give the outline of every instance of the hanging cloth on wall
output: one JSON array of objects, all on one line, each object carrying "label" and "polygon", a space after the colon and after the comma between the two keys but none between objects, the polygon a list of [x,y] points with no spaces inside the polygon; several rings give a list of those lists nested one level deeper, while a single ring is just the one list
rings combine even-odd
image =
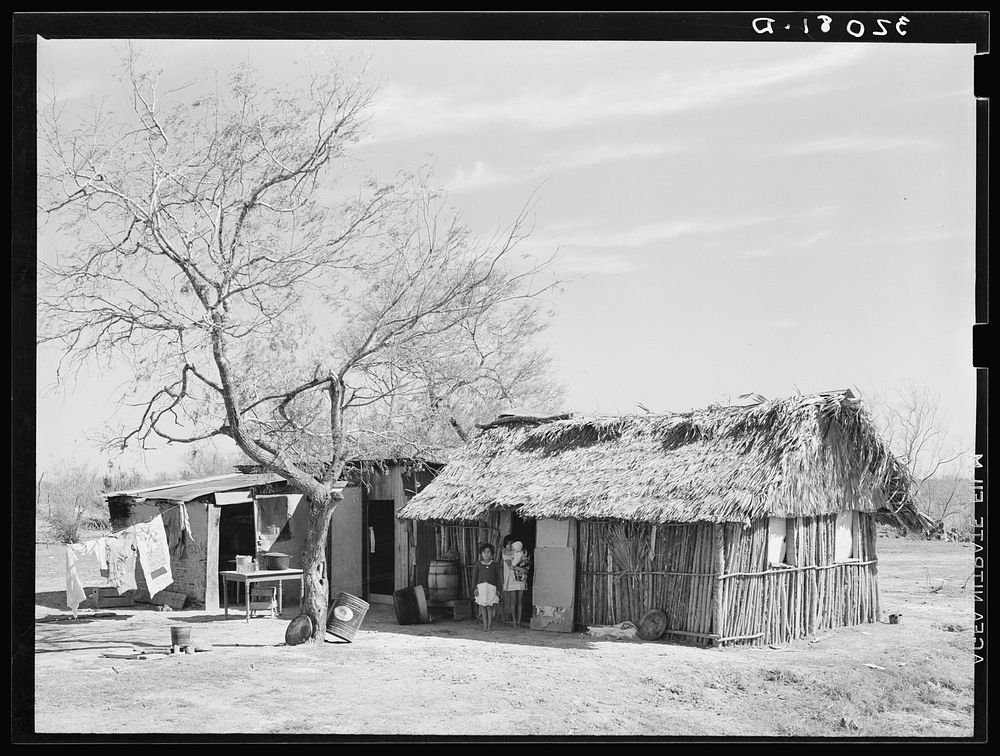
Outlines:
[{"label": "hanging cloth on wall", "polygon": [[288,497],[284,496],[261,496],[256,498],[256,504],[258,516],[258,525],[261,533],[276,537],[287,526],[290,519]]},{"label": "hanging cloth on wall", "polygon": [[88,555],[98,555],[98,561],[101,557],[98,552],[104,553],[104,539],[100,538],[86,543],[66,544],[66,595],[67,605],[71,612],[73,617],[77,617],[79,605],[87,598],[82,581],[77,572],[77,567],[80,559]]},{"label": "hanging cloth on wall", "polygon": [[186,505],[181,505],[178,510],[180,516],[181,528],[187,535],[188,540],[192,543],[196,543],[195,539],[194,539],[189,516],[188,510]]},{"label": "hanging cloth on wall", "polygon": [[107,548],[108,580],[117,590],[120,596],[127,591],[136,589],[135,572],[136,555],[134,529],[130,527],[118,533],[116,537],[106,539]]},{"label": "hanging cloth on wall", "polygon": [[170,566],[170,555],[162,519],[159,515],[149,522],[137,524],[134,527],[138,555],[150,598],[166,588],[173,582]]}]

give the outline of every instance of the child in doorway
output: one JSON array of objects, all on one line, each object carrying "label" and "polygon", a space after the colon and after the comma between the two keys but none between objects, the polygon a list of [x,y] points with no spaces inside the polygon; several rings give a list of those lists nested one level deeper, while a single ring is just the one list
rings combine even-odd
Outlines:
[{"label": "child in doorway", "polygon": [[493,547],[487,543],[481,543],[479,549],[480,560],[475,564],[475,600],[477,604],[481,608],[480,612],[485,630],[491,630],[496,605],[499,601],[499,593],[503,578],[500,562],[493,560]]},{"label": "child in doorway", "polygon": [[516,541],[511,544],[509,549],[505,548],[503,553],[504,569],[503,581],[504,603],[511,614],[512,623],[515,628],[519,628],[521,619],[524,593],[526,589],[528,562],[527,556],[520,541]]}]

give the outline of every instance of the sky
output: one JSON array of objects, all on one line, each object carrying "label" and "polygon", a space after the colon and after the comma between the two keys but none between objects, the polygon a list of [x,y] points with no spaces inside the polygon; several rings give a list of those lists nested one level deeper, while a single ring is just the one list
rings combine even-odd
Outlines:
[{"label": "sky", "polygon": [[[351,154],[382,179],[426,163],[473,230],[487,236],[535,199],[534,230],[520,252],[543,257],[558,249],[555,271],[566,283],[546,300],[554,315],[543,337],[567,396],[563,410],[601,414],[686,411],[755,391],[769,398],[854,386],[865,396],[888,393],[902,385],[924,386],[940,396],[942,417],[955,443],[971,446],[976,416],[971,327],[974,320],[975,134],[972,45],[654,42],[352,41],[145,40],[139,43],[164,71],[165,84],[207,83],[234,62],[250,60],[272,84],[293,79],[310,67],[367,61],[367,73],[381,84],[366,137]],[[54,388],[56,357],[47,349],[38,349],[38,470],[55,468],[71,460],[102,466],[107,458],[92,441],[108,420],[129,411],[111,403],[112,391],[129,381],[125,366],[96,367]],[[76,104],[113,92],[122,49],[119,40],[38,40],[38,78],[54,82],[61,96]],[[118,460],[143,472],[175,471],[184,450],[176,448]],[[45,228],[38,232],[41,258],[73,241]]]}]

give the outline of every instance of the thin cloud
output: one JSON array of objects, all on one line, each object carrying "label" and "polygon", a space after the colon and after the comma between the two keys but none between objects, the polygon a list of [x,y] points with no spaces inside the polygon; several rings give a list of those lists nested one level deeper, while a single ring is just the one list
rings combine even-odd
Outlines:
[{"label": "thin cloud", "polygon": [[617,254],[582,254],[578,252],[571,251],[563,253],[557,258],[556,266],[564,273],[583,275],[610,275],[637,272],[643,268],[636,261]]},{"label": "thin cloud", "polygon": [[708,216],[693,218],[666,220],[637,225],[630,228],[600,231],[587,224],[575,232],[567,232],[557,240],[561,245],[603,248],[639,248],[687,237],[708,237],[724,232],[735,231],[778,222],[786,223],[792,220],[813,218],[828,214],[830,209],[824,206],[803,213],[788,215],[766,215],[723,218]]},{"label": "thin cloud", "polygon": [[939,149],[945,146],[942,142],[922,138],[889,136],[885,137],[858,135],[838,135],[809,141],[775,150],[775,154],[789,156],[803,156],[834,153],[877,153],[907,151],[927,151]]},{"label": "thin cloud", "polygon": [[669,115],[701,108],[761,101],[772,96],[782,96],[784,88],[800,82],[821,80],[855,63],[864,53],[858,46],[837,45],[808,51],[799,59],[755,65],[736,65],[704,71],[694,77],[681,77],[670,69],[651,76],[607,77],[570,89],[564,84],[546,87],[537,84],[504,95],[485,87],[474,93],[467,88],[457,91],[389,87],[373,113],[373,142],[421,138],[435,134],[466,133],[485,128],[518,128],[550,132],[599,122]]},{"label": "thin cloud", "polygon": [[804,234],[793,234],[786,232],[774,236],[767,247],[748,248],[738,250],[731,256],[741,258],[771,258],[786,257],[794,252],[808,249],[831,237],[832,233],[828,230],[821,230]]},{"label": "thin cloud", "polygon": [[523,170],[500,172],[484,161],[476,160],[470,165],[459,165],[445,185],[449,192],[471,191],[501,185],[532,181],[550,177],[561,173],[604,164],[622,163],[639,159],[649,160],[668,155],[684,152],[690,146],[677,143],[633,143],[627,144],[589,146],[541,153],[532,159],[532,165]]},{"label": "thin cloud", "polygon": [[476,160],[471,167],[458,166],[452,176],[445,184],[446,190],[450,192],[459,192],[480,189],[486,187],[511,183],[522,179],[513,175],[500,173],[483,161]]}]

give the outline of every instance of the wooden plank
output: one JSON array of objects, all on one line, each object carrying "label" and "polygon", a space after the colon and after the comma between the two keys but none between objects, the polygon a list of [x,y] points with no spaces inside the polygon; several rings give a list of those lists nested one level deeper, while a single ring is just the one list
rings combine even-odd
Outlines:
[{"label": "wooden plank", "polygon": [[335,598],[343,591],[360,597],[363,589],[363,564],[366,557],[363,551],[364,536],[361,487],[353,486],[345,489],[343,493],[344,498],[334,510],[330,523],[329,536],[330,559],[328,567],[328,582],[331,600]]},{"label": "wooden plank", "polygon": [[[397,516],[394,520],[394,589],[398,590],[409,586],[411,573],[411,545],[409,521],[401,520]],[[390,488],[394,505],[394,515],[398,515],[399,511],[406,505],[406,497],[403,484],[400,465],[394,464],[389,468]]]},{"label": "wooden plank", "polygon": [[[724,587],[721,580],[717,578],[713,581],[714,589],[712,601],[712,613],[711,632],[722,637],[723,616],[722,591]],[[717,575],[722,575],[725,569],[724,552],[724,538],[721,524],[715,524],[713,528],[714,564]]]},{"label": "wooden plank", "polygon": [[205,610],[209,612],[217,611],[219,607],[219,526],[221,514],[221,509],[218,505],[206,504],[207,510],[207,533],[206,537],[205,594],[204,600]]}]

